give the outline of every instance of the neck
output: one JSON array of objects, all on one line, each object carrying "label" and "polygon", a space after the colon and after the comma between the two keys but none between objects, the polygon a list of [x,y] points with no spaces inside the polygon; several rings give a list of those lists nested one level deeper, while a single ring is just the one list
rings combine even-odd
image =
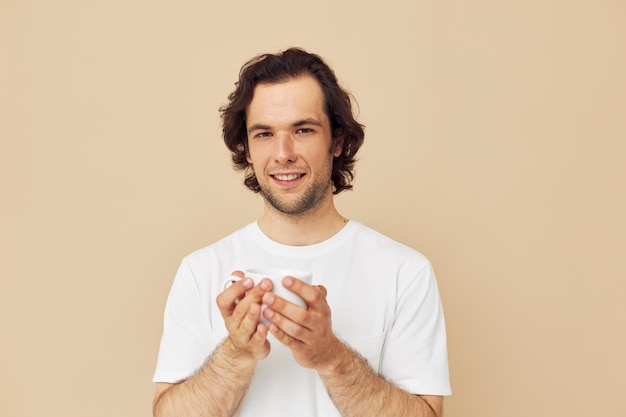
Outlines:
[{"label": "neck", "polygon": [[348,221],[336,210],[332,197],[326,203],[314,209],[298,215],[285,214],[277,210],[266,202],[265,203],[263,216],[259,219],[258,224],[262,231],[271,239],[279,243],[291,246],[304,246],[316,244],[328,239],[341,230]]}]

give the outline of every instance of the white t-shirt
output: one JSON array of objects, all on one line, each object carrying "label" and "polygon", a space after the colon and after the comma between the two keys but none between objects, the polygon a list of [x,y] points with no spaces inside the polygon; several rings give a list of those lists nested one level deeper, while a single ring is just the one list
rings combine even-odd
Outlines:
[{"label": "white t-shirt", "polygon": [[[268,267],[307,270],[313,272],[313,285],[324,285],[328,291],[327,300],[331,308],[334,333],[366,359],[374,370],[399,387],[414,394],[435,395],[450,395],[444,315],[432,266],[423,255],[357,222],[350,221],[341,231],[326,241],[311,246],[286,246],[273,241],[262,232],[256,223],[252,223],[210,246],[193,253],[183,259],[172,286],[165,309],[164,328],[154,382],[180,382],[198,371],[211,353],[228,334],[215,300],[222,289],[222,283],[233,271],[256,267]],[[270,335],[271,351],[267,358],[259,362],[249,388],[235,416],[276,416],[323,417],[340,416],[316,371],[298,366],[288,349]]]}]

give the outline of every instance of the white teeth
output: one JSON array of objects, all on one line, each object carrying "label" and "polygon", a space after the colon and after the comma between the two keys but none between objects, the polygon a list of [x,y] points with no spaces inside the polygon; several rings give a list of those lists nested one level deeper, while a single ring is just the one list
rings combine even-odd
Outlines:
[{"label": "white teeth", "polygon": [[278,180],[285,181],[290,181],[295,179],[299,177],[299,175],[295,174],[291,174],[287,175],[275,175],[275,176]]}]

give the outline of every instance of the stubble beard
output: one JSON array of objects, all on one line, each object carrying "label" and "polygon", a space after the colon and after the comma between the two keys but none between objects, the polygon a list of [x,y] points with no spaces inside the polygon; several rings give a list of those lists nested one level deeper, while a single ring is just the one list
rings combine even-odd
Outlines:
[{"label": "stubble beard", "polygon": [[324,201],[330,191],[332,184],[329,177],[324,180],[319,180],[311,184],[300,197],[294,200],[285,199],[277,195],[268,187],[261,185],[260,193],[266,202],[281,213],[293,216],[299,216],[312,211]]}]

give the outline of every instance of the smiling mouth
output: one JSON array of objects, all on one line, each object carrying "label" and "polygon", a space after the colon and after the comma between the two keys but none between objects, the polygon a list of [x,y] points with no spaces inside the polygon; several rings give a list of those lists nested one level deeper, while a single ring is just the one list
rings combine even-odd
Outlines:
[{"label": "smiling mouth", "polygon": [[292,181],[299,178],[303,176],[303,174],[277,174],[272,176],[275,178],[281,181]]}]

